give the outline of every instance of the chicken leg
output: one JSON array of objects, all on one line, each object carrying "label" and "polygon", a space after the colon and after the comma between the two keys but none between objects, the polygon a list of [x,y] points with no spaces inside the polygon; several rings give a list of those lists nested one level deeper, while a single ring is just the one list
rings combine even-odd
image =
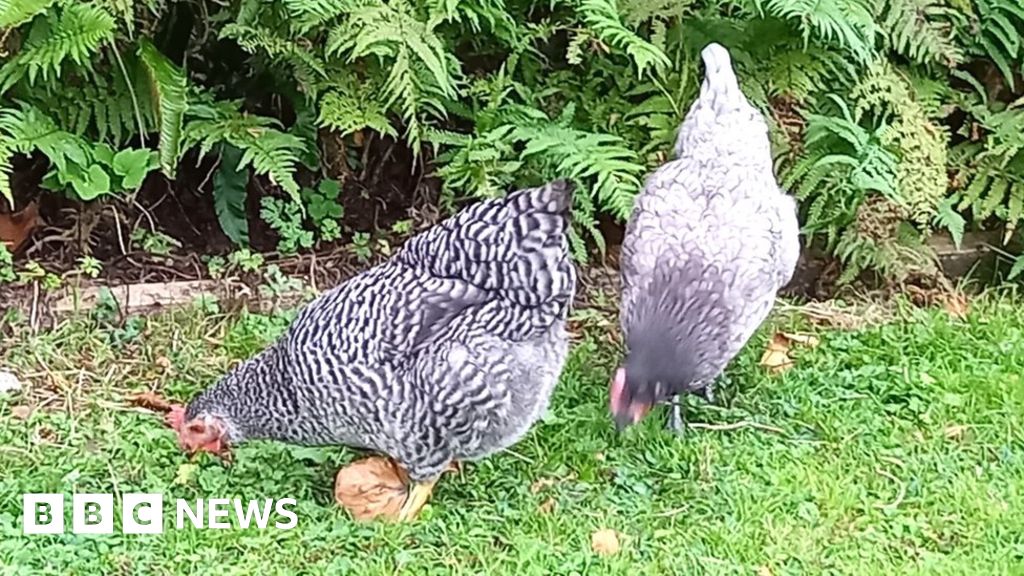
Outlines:
[{"label": "chicken leg", "polygon": [[437,480],[435,479],[427,482],[416,482],[412,483],[405,501],[399,513],[398,518],[399,523],[414,520],[430,497]]},{"label": "chicken leg", "polygon": [[[684,411],[686,406],[686,397],[688,393],[684,393],[675,396],[671,401],[672,409],[666,424],[666,428],[681,435],[685,433],[686,424]],[[724,373],[715,381],[709,383],[701,388],[699,394],[708,404],[713,404],[715,400],[715,396],[714,389],[719,386],[728,385],[730,382],[729,378]]]},{"label": "chicken leg", "polygon": [[[423,507],[431,497],[433,489],[438,479],[427,482],[412,482],[405,501],[399,512],[398,520],[402,522],[409,521],[415,518]],[[448,465],[443,473],[451,472],[458,475],[461,474],[461,462],[453,460]]]}]

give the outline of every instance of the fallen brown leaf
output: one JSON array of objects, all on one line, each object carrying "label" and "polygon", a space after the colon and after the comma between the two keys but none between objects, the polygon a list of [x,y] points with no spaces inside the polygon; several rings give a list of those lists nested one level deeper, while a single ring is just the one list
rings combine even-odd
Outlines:
[{"label": "fallen brown leaf", "polygon": [[134,396],[129,400],[133,405],[137,406],[158,412],[170,412],[175,405],[156,393],[151,391],[147,391]]},{"label": "fallen brown leaf", "polygon": [[787,370],[792,367],[793,362],[789,355],[789,340],[783,335],[777,332],[769,343],[760,360],[760,365],[767,367],[771,373],[778,373]]},{"label": "fallen brown leaf", "polygon": [[0,214],[0,243],[4,244],[10,252],[16,252],[28,238],[33,230],[42,223],[39,215],[38,206],[35,202],[31,202],[20,212],[9,214]]},{"label": "fallen brown leaf", "polygon": [[556,505],[556,501],[553,498],[549,498],[538,506],[538,513],[545,515],[549,514],[553,512]]},{"label": "fallen brown leaf", "polygon": [[773,574],[771,570],[768,566],[760,566],[757,572],[758,576],[773,576]]},{"label": "fallen brown leaf", "polygon": [[618,535],[613,529],[601,529],[592,533],[591,538],[591,547],[594,552],[602,556],[609,556],[617,554],[620,550],[620,545]]},{"label": "fallen brown leaf", "polygon": [[794,363],[789,354],[791,349],[794,344],[810,348],[818,347],[820,340],[816,335],[801,333],[779,333],[774,334],[760,360],[760,364],[773,373],[780,373],[793,367]]},{"label": "fallen brown leaf", "polygon": [[33,410],[32,406],[20,405],[16,405],[11,408],[11,413],[13,418],[20,420],[27,420],[30,416]]},{"label": "fallen brown leaf", "polygon": [[383,517],[396,520],[407,495],[408,477],[404,470],[391,459],[377,456],[357,461],[341,469],[337,474],[334,492],[336,503],[348,510],[355,520],[362,521]]}]

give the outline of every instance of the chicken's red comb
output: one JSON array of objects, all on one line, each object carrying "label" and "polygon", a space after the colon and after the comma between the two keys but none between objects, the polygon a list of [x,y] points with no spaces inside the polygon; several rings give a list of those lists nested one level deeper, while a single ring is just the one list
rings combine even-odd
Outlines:
[{"label": "chicken's red comb", "polygon": [[184,424],[185,416],[185,406],[174,404],[165,416],[165,422],[176,431],[180,432]]}]

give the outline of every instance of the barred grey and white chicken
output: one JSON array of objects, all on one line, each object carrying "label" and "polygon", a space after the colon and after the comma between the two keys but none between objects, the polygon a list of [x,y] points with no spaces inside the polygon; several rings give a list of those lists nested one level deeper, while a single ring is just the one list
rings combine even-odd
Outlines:
[{"label": "barred grey and white chicken", "polygon": [[568,353],[567,315],[577,286],[567,240],[572,187],[562,180],[475,204],[407,242],[390,260],[358,275],[310,302],[276,343],[240,365],[168,418],[185,450],[224,454],[228,446],[258,438],[307,445],[348,445],[387,454],[407,471],[412,484],[398,519],[411,520],[428,499],[439,476],[454,462],[484,458],[519,441],[546,409]]},{"label": "barred grey and white chicken", "polygon": [[692,105],[679,130],[674,150],[676,158],[655,170],[636,199],[621,251],[622,296],[620,322],[627,350],[624,365],[617,370],[610,385],[610,408],[620,429],[641,420],[654,404],[676,399],[668,426],[681,432],[685,425],[679,403],[686,393],[700,394],[712,402],[714,383],[770,313],[778,290],[791,280],[800,252],[795,201],[781,190],[774,175],[767,125],[761,113],[749,103],[739,86],[726,48],[712,42],[700,53],[706,70],[698,99]]}]

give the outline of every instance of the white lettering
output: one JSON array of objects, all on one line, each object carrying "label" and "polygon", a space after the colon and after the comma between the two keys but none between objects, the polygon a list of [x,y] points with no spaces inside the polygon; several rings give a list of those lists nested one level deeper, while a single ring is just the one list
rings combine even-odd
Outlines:
[{"label": "white lettering", "polygon": [[257,527],[264,530],[267,526],[273,506],[273,501],[270,499],[265,499],[262,509],[259,505],[259,501],[255,500],[250,500],[244,514],[242,507],[242,501],[237,499],[233,502],[240,529],[247,529],[252,521],[252,517],[255,516]]},{"label": "white lettering", "polygon": [[203,499],[196,499],[196,506],[194,511],[190,506],[188,501],[183,499],[178,499],[176,506],[176,528],[180,530],[184,529],[184,518],[186,514],[195,528],[203,528],[204,524],[203,505]]},{"label": "white lettering", "polygon": [[228,499],[210,499],[207,501],[208,515],[208,527],[216,529],[226,529],[231,527],[230,523],[219,520],[219,518],[226,518],[230,515],[227,507],[230,503]]},{"label": "white lettering", "polygon": [[286,508],[287,505],[296,506],[296,500],[291,498],[286,498],[277,501],[275,509],[278,515],[289,518],[289,522],[281,522],[279,521],[275,523],[275,528],[286,530],[297,527],[298,519],[295,512]]},{"label": "white lettering", "polygon": [[123,495],[122,508],[122,532],[126,534],[159,534],[163,532],[163,499],[161,494],[129,493]]},{"label": "white lettering", "polygon": [[64,499],[63,494],[23,494],[23,534],[64,534],[64,517],[63,513]]},{"label": "white lettering", "polygon": [[73,526],[72,531],[77,534],[113,534],[114,503],[112,494],[74,494],[72,501],[73,507],[72,522]]}]

